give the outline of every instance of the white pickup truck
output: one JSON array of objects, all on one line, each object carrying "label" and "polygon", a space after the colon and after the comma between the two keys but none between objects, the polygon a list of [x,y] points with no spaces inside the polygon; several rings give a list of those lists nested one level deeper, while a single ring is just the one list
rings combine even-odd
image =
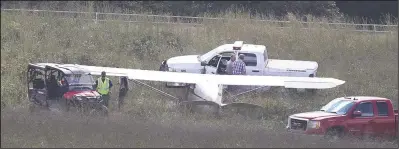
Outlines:
[{"label": "white pickup truck", "polygon": [[[315,77],[319,63],[312,61],[283,60],[281,60],[268,58],[266,46],[262,45],[244,44],[243,41],[237,41],[233,44],[225,44],[218,47],[202,55],[193,55],[179,56],[171,58],[162,62],[161,68],[168,68],[163,71],[168,71],[192,73],[221,74],[220,75],[226,74],[226,65],[230,58],[234,54],[238,59],[238,55],[243,54],[245,55],[244,61],[246,65],[246,71],[247,75],[283,76],[306,77]],[[174,84],[177,86],[179,84]]]}]

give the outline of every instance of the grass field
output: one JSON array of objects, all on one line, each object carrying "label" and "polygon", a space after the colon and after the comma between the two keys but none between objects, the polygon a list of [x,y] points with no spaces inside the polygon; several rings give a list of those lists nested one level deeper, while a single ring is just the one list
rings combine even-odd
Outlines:
[{"label": "grass field", "polygon": [[[269,57],[275,59],[308,60],[319,62],[318,77],[331,77],[346,80],[345,84],[337,88],[319,91],[315,96],[287,95],[281,91],[254,93],[248,96],[242,97],[243,101],[259,104],[266,107],[270,115],[266,121],[272,121],[276,127],[283,127],[286,121],[287,116],[294,113],[316,110],[334,98],[342,96],[358,95],[386,97],[392,99],[397,108],[398,68],[398,33],[377,34],[350,32],[350,28],[337,31],[321,25],[309,30],[301,30],[300,23],[293,23],[292,28],[284,30],[276,29],[271,25],[266,24],[250,23],[246,21],[237,21],[214,23],[204,23],[204,31],[191,32],[181,27],[174,25],[155,25],[150,23],[130,24],[119,22],[108,22],[98,23],[83,21],[84,17],[75,19],[59,19],[54,17],[7,13],[1,12],[1,108],[27,105],[26,90],[25,70],[29,62],[33,63],[38,62],[71,63],[131,68],[157,69],[161,61],[174,56],[190,54],[202,54],[222,44],[231,43],[237,40],[242,40],[248,43],[267,45]],[[156,118],[164,118],[171,114],[166,98],[147,89],[134,85],[134,92],[130,93],[127,99],[127,105],[123,112],[137,117]],[[291,16],[290,19],[295,22],[296,18]],[[196,121],[211,121],[202,119]],[[313,20],[317,23],[321,20]],[[4,140],[2,134],[2,145]],[[118,81],[113,77],[114,82]],[[115,96],[117,91],[114,89]]]}]

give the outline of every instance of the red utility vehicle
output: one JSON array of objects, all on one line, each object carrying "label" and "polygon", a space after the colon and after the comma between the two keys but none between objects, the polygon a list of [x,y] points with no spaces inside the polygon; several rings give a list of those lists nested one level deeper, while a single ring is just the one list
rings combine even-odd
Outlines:
[{"label": "red utility vehicle", "polygon": [[99,111],[103,114],[108,115],[108,109],[102,104],[102,100],[101,96],[93,87],[95,83],[93,77],[86,71],[74,66],[73,64],[65,64],[43,63],[36,63],[34,64],[29,64],[27,73],[28,91],[28,99],[33,103],[31,107],[34,106],[38,106],[47,108],[54,107],[64,108],[67,112],[72,106],[78,108],[78,110],[82,110],[90,112]]},{"label": "red utility vehicle", "polygon": [[389,99],[378,97],[355,96],[353,97],[346,97],[336,98],[324,106],[319,111],[300,113],[289,116],[287,128],[290,132],[295,132],[304,134],[308,134],[332,136],[336,136],[340,137],[347,134],[358,136],[383,136],[398,137],[398,110],[394,110],[393,105]]}]

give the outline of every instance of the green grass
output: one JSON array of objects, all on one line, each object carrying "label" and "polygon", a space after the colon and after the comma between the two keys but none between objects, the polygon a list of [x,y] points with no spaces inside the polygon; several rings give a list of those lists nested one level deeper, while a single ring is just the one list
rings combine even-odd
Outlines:
[{"label": "green grass", "polygon": [[[44,62],[67,63],[147,69],[158,69],[161,60],[180,55],[193,54],[202,54],[222,44],[231,43],[239,39],[249,43],[266,45],[270,58],[277,59],[308,60],[319,62],[318,76],[338,78],[347,82],[336,88],[318,91],[315,95],[288,94],[276,88],[268,92],[254,92],[240,97],[240,101],[258,104],[266,108],[267,119],[262,121],[243,121],[231,119],[211,119],[202,115],[190,115],[177,110],[166,97],[132,82],[133,89],[125,100],[127,104],[122,111],[122,116],[118,116],[118,112],[113,112],[110,121],[92,120],[90,125],[84,125],[86,120],[75,117],[71,119],[48,115],[42,117],[18,115],[18,112],[2,112],[2,142],[7,146],[41,147],[62,146],[92,147],[97,146],[136,146],[140,147],[159,146],[197,146],[240,147],[253,145],[287,147],[310,146],[309,140],[280,134],[286,123],[287,116],[294,113],[316,110],[336,97],[355,95],[376,96],[391,98],[397,108],[398,32],[376,34],[352,32],[353,28],[337,31],[322,25],[316,25],[310,30],[302,30],[300,25],[292,15],[287,16],[293,23],[291,29],[275,29],[273,24],[249,22],[244,14],[225,14],[219,16],[231,18],[236,15],[243,19],[239,21],[217,22],[204,22],[202,27],[189,30],[187,26],[167,24],[151,24],[150,22],[131,24],[118,21],[97,23],[84,21],[84,17],[73,19],[60,19],[55,17],[1,12],[1,100],[2,110],[8,107],[25,106],[27,102],[25,73],[28,63]],[[113,100],[117,95],[117,78],[111,78],[116,85],[112,92]],[[309,139],[318,146],[330,146],[315,140]],[[362,146],[365,142],[355,143],[348,141],[353,146]],[[180,92],[172,89],[164,89],[175,94]],[[148,82],[152,85],[162,87],[160,83]],[[379,146],[388,146],[381,143],[370,143]],[[336,146],[345,146],[340,143],[335,143]],[[315,23],[324,19],[314,19]],[[189,140],[202,140],[197,142]],[[160,143],[152,145],[155,141]]]},{"label": "green grass", "polygon": [[[203,27],[191,30],[184,26],[168,24],[151,24],[150,22],[131,24],[118,21],[96,23],[89,21],[84,21],[84,17],[73,19],[61,19],[47,15],[40,16],[24,13],[20,14],[1,12],[1,101],[2,107],[7,106],[23,105],[27,103],[25,72],[28,63],[43,62],[70,63],[143,69],[157,69],[161,61],[174,56],[190,54],[202,54],[222,44],[231,43],[237,40],[242,40],[247,43],[267,45],[269,58],[278,59],[305,60],[315,61],[319,63],[318,76],[338,78],[347,81],[344,85],[332,89],[322,90],[313,96],[289,95],[284,95],[281,91],[261,93],[243,97],[242,100],[266,106],[273,115],[282,120],[292,113],[318,109],[332,99],[337,97],[354,95],[377,96],[386,97],[392,99],[397,107],[398,67],[397,55],[398,43],[398,33],[364,33],[352,32],[353,28],[347,28],[343,30],[333,30],[325,25],[316,25],[310,30],[302,30],[300,25],[292,15],[287,16],[292,22],[292,28],[286,29],[275,29],[272,24],[249,22],[244,14],[236,14],[244,20],[221,22],[204,22]],[[164,97],[146,89],[135,86],[134,92],[127,98],[128,104],[125,112],[141,113],[150,112],[152,108],[161,115],[165,110]],[[226,14],[221,17],[232,17],[234,14]],[[324,20],[315,18],[314,23]],[[117,89],[113,91],[116,97]],[[118,81],[113,77],[114,82]]]}]

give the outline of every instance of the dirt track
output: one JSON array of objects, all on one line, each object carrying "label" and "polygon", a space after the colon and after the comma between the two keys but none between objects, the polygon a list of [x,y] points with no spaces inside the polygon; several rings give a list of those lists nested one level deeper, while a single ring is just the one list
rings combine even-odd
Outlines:
[{"label": "dirt track", "polygon": [[386,147],[397,148],[398,144],[394,142],[388,142],[362,141],[357,139],[341,140],[330,142],[319,137],[307,136],[300,136],[287,133],[281,128],[275,129],[262,124],[258,121],[245,122],[242,120],[232,119],[217,121],[213,123],[205,122],[200,120],[194,121],[185,120],[180,117],[160,119],[142,118],[135,118],[119,114],[114,114],[109,119],[99,118],[89,118],[77,116],[70,113],[57,113],[41,112],[31,115],[24,109],[15,110],[6,109],[2,110],[1,127],[1,143],[2,147]]}]

